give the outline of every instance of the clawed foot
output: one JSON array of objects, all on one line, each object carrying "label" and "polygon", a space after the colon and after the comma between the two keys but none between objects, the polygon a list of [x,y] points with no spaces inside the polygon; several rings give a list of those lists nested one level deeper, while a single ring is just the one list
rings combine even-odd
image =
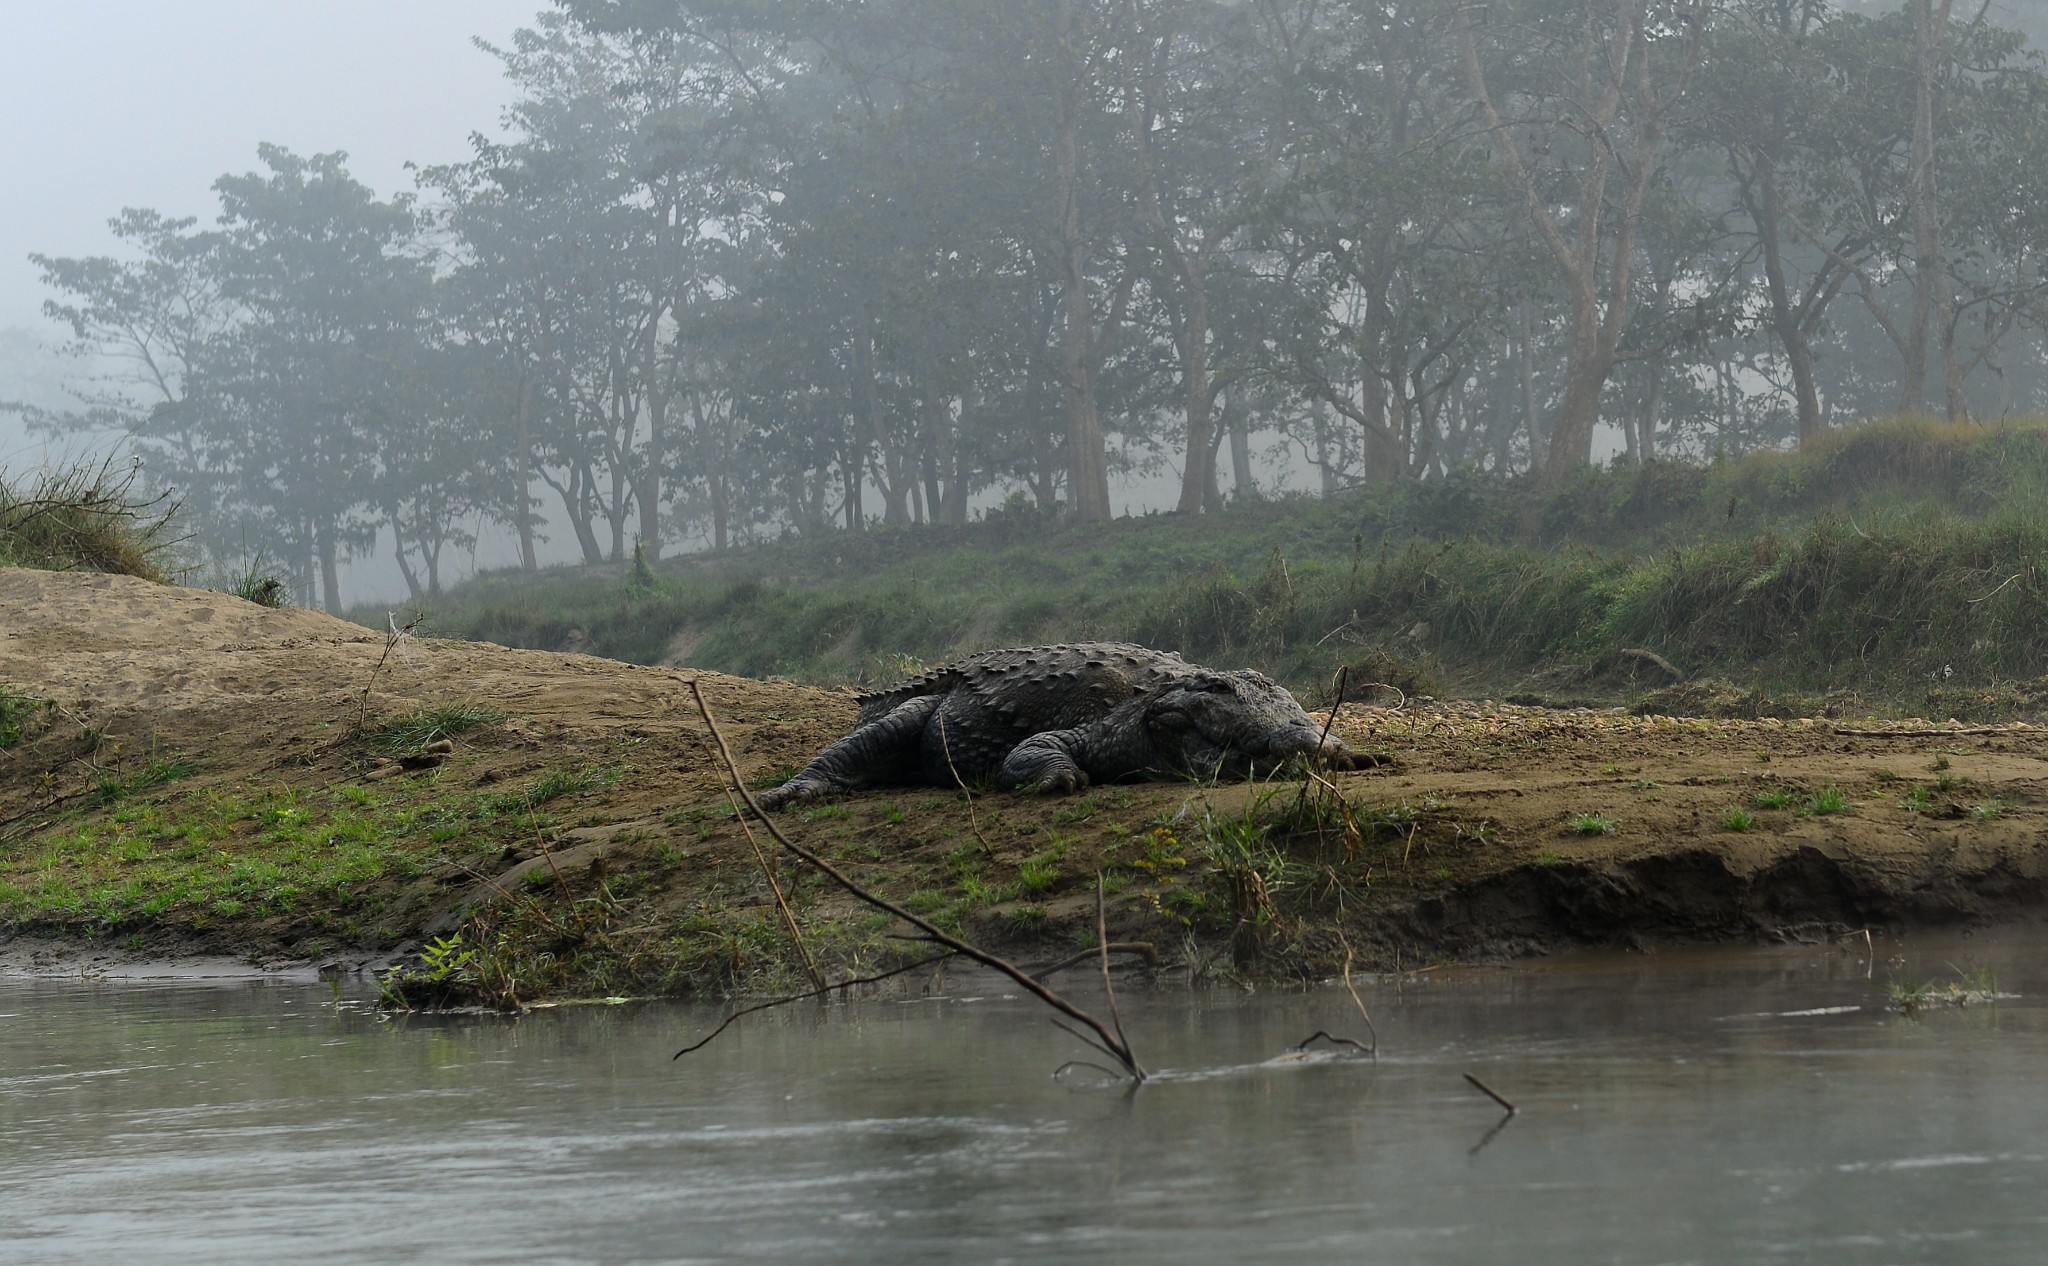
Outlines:
[{"label": "clawed foot", "polygon": [[1394,762],[1392,757],[1383,754],[1347,751],[1339,753],[1331,753],[1323,759],[1330,769],[1350,771],[1391,766]]},{"label": "clawed foot", "polygon": [[1089,780],[1085,772],[1071,765],[1054,771],[1038,781],[1031,789],[1034,793],[1047,795],[1075,793],[1089,787]]},{"label": "clawed foot", "polygon": [[778,810],[795,803],[808,803],[825,799],[836,790],[832,785],[814,780],[806,780],[799,777],[773,788],[752,794],[754,801],[762,810]]}]

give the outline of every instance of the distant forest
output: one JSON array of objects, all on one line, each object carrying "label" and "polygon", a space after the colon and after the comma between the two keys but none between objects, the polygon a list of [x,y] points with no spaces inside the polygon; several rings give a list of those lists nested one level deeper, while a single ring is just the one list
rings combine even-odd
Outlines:
[{"label": "distant forest", "polygon": [[478,136],[470,161],[420,171],[417,192],[385,198],[350,177],[344,156],[262,147],[259,170],[219,179],[217,223],[124,210],[108,257],[35,259],[81,354],[121,368],[76,409],[35,411],[39,428],[128,432],[155,480],[179,490],[210,549],[268,554],[299,578],[303,599],[339,609],[338,561],[390,548],[417,596],[439,591],[445,560],[485,530],[515,536],[528,569],[540,540],[575,541],[587,561],[916,523],[966,523],[972,506],[1016,517],[1108,518],[1112,473],[1150,464],[1178,472],[1181,514],[1259,495],[1253,453],[1283,444],[1330,489],[1473,470],[1562,481],[1609,447],[1634,462],[1802,443],[1855,417],[1900,412],[1983,418],[2048,408],[2048,63],[1983,1],[1911,0],[1895,10],[1778,0],[562,0],[497,53],[518,93],[501,141]]}]

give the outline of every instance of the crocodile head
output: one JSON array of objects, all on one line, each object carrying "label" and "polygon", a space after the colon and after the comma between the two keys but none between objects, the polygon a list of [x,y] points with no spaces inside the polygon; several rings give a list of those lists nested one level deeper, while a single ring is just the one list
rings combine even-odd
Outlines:
[{"label": "crocodile head", "polygon": [[1252,671],[1191,673],[1161,690],[1146,706],[1145,721],[1154,748],[1187,773],[1220,777],[1244,777],[1256,771],[1269,771],[1292,759],[1319,754],[1340,766],[1350,759],[1350,750],[1339,740],[1328,738],[1288,692],[1262,674]]}]

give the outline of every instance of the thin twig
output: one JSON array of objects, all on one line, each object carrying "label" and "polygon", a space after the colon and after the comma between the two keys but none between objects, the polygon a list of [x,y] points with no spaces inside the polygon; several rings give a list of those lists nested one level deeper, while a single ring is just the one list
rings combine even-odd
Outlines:
[{"label": "thin twig", "polygon": [[1516,1106],[1470,1072],[1466,1072],[1462,1075],[1468,1082],[1491,1098],[1502,1107],[1510,1116],[1519,1112]]},{"label": "thin twig", "polygon": [[1351,978],[1351,969],[1354,957],[1353,951],[1341,929],[1338,934],[1341,943],[1347,952],[1342,973],[1342,982],[1367,1026],[1371,1040],[1370,1052],[1375,1062],[1377,1058],[1377,1037],[1376,1028],[1367,1008],[1353,986]]},{"label": "thin twig", "polygon": [[921,931],[927,940],[1002,973],[1058,1012],[1093,1031],[1102,1041],[1104,1050],[1124,1066],[1135,1081],[1144,1081],[1145,1073],[1128,1046],[1097,1018],[1057,994],[1015,964],[953,935],[903,907],[867,890],[823,857],[793,842],[754,800],[738,770],[737,764],[696,679],[689,682],[695,702],[714,740],[736,790],[778,843],[861,901],[898,918]]},{"label": "thin twig", "polygon": [[909,963],[881,973],[825,985],[807,992],[775,999],[733,1011],[706,1037],[677,1051],[672,1060],[702,1048],[721,1034],[728,1027],[743,1016],[839,990],[882,981],[943,961],[955,955],[949,951]]},{"label": "thin twig", "polygon": [[1335,689],[1335,698],[1327,717],[1317,748],[1317,756],[1321,756],[1323,747],[1327,741],[1337,715],[1344,703],[1348,680],[1349,665],[1340,666]]},{"label": "thin twig", "polygon": [[362,734],[367,728],[367,711],[371,694],[378,676],[386,665],[393,650],[412,633],[425,618],[425,612],[418,612],[403,626],[397,626],[394,615],[389,618],[390,628],[381,654],[362,690],[359,700],[358,716],[349,737]]},{"label": "thin twig", "polygon": [[818,990],[826,989],[827,983],[808,950],[790,907],[762,850],[748,825],[745,814],[728,788],[726,796],[755,856],[760,872],[770,889],[791,942],[803,964],[806,974]]},{"label": "thin twig", "polygon": [[937,718],[943,753],[949,768],[965,799],[971,832],[985,856],[994,859],[993,850],[979,828],[972,795],[959,772],[951,756],[944,717],[938,714]]},{"label": "thin twig", "polygon": [[1110,972],[1109,944],[1106,931],[1105,888],[1102,872],[1098,869],[1096,873],[1097,883],[1097,935],[1099,950],[1100,971],[1110,1013],[1111,1021],[1120,1042],[1128,1049],[1129,1043],[1123,1026]]}]

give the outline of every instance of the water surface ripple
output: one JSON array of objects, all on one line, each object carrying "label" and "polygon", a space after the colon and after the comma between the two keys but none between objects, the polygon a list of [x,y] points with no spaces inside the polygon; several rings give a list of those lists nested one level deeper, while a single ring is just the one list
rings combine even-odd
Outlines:
[{"label": "water surface ripple", "polygon": [[[1049,1076],[1080,1051],[1031,1005],[980,984],[964,998],[873,1002],[750,1018],[703,1051],[672,1064],[669,1053],[716,1021],[715,1008],[654,1004],[542,1011],[518,1018],[390,1016],[314,983],[150,984],[0,980],[0,1254],[8,1263],[529,1263],[1350,1261],[1420,1263],[1980,1263],[2048,1261],[2048,935],[2019,932],[1885,948],[1698,951],[1441,973],[1361,987],[1381,1033],[1382,1059],[1276,1058],[1317,1028],[1364,1036],[1342,990],[1167,990],[1123,999],[1134,1046],[1161,1076],[1134,1095]],[[1886,981],[1954,978],[1956,968],[1996,972],[1999,1003],[1903,1019],[1886,1010]],[[1470,1070],[1521,1105],[1511,1122],[1461,1079]]]}]

